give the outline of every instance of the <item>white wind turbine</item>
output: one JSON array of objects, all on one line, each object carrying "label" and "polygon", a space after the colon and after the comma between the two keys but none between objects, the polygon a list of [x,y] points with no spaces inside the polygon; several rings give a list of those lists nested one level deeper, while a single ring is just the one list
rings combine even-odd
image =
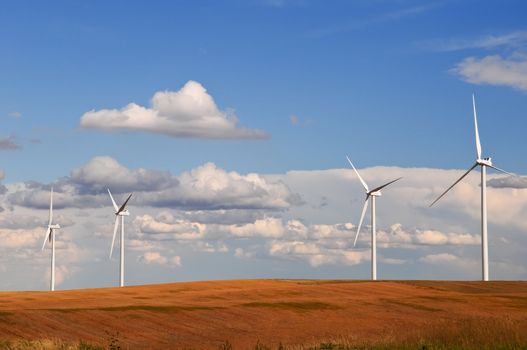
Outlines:
[{"label": "white wind turbine", "polygon": [[366,192],[366,197],[362,211],[356,235],[354,242],[354,247],[357,241],[360,230],[367,208],[369,199],[371,198],[372,205],[371,208],[371,258],[372,280],[377,280],[376,248],[376,213],[375,198],[382,195],[380,190],[389,185],[401,179],[403,177],[400,177],[385,184],[375,188],[370,191],[367,185],[358,172],[351,161],[349,157],[346,158],[356,173]]},{"label": "white wind turbine", "polygon": [[125,208],[132,195],[132,192],[122,205],[118,207],[109,189],[108,190],[109,194],[114,208],[116,217],[115,220],[114,229],[111,247],[110,253],[109,257],[111,258],[113,251],[114,244],[117,231],[119,224],[119,218],[121,218],[121,223],[120,246],[120,282],[119,286],[122,287],[124,286],[124,217],[130,215],[129,211]]},{"label": "white wind turbine", "polygon": [[43,251],[48,240],[51,244],[52,253],[51,258],[51,273],[50,290],[53,291],[55,290],[55,230],[61,229],[59,224],[53,224],[53,188],[51,188],[50,199],[49,219],[48,226],[45,237],[42,247],[42,251]]},{"label": "white wind turbine", "polygon": [[482,280],[487,281],[489,280],[488,265],[488,248],[487,225],[487,213],[486,190],[486,168],[489,167],[506,174],[514,176],[515,175],[492,165],[491,157],[485,158],[481,158],[482,150],[479,136],[476,111],[474,93],[472,96],[475,132],[476,148],[476,153],[477,159],[473,166],[466,171],[458,180],[441,194],[435,201],[430,204],[431,207],[475,168],[480,165],[481,169],[481,224],[482,246]]}]

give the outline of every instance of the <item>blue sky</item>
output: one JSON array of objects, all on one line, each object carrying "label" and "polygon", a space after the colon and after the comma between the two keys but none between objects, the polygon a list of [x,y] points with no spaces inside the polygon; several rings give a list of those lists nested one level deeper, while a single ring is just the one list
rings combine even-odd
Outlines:
[{"label": "blue sky", "polygon": [[[456,178],[444,169],[467,169],[475,158],[471,98],[475,92],[484,154],[493,157],[495,165],[519,174],[526,174],[527,50],[526,4],[522,1],[465,1],[359,0],[355,1],[281,0],[236,0],[228,1],[5,1],[0,12],[0,77],[1,168],[5,175],[3,183],[8,189],[4,215],[15,215],[18,211],[42,218],[47,214],[38,200],[9,200],[27,180],[47,186],[67,176],[77,195],[100,187],[74,176],[72,170],[86,167],[95,157],[108,156],[132,172],[137,168],[170,172],[175,177],[211,162],[218,168],[244,175],[252,173],[280,179],[305,202],[311,190],[323,197],[325,183],[317,182],[317,188],[305,188],[288,177],[288,171],[314,171],[346,168],[345,154],[349,154],[360,169],[386,165],[408,171],[412,168],[431,169],[445,175],[444,186]],[[197,82],[217,107],[218,116],[235,114],[239,122],[220,138],[209,136],[217,131],[191,131],[191,137],[183,137],[176,131],[118,126],[105,130],[106,122],[93,122],[87,128],[80,120],[93,112],[109,121],[109,109],[118,111],[131,102],[149,109],[155,92],[178,92],[190,81]],[[271,205],[272,210],[243,208],[238,224],[247,223],[247,211],[252,218],[302,219],[306,223],[331,225],[346,222],[356,224],[359,207],[349,203],[363,194],[349,191],[349,200],[326,206],[336,214],[312,211],[307,204]],[[477,218],[465,224],[461,215],[439,211],[430,223],[409,219],[404,225],[414,228],[477,233]],[[299,266],[288,270],[287,263],[268,254],[259,260],[250,260],[254,271],[265,270],[265,264],[273,264],[284,271],[282,275],[321,276],[325,275],[300,259],[293,262]],[[494,223],[505,232],[512,226],[520,228],[521,243],[526,242],[522,216],[523,205],[509,226],[506,222]],[[77,227],[81,213],[64,212],[80,237],[89,236],[89,229]],[[134,214],[155,213],[151,198],[137,205]],[[339,269],[345,277],[349,266],[334,260],[320,269]],[[85,286],[81,271],[71,275],[70,287]],[[202,269],[195,264],[191,269],[178,271],[189,279]],[[264,138],[240,136],[240,128],[268,136]],[[173,213],[189,209],[179,204],[161,208]],[[427,277],[408,265],[408,274],[399,277]],[[527,262],[519,254],[514,262],[527,269]],[[242,272],[218,276],[228,278],[248,276]],[[525,270],[504,277],[526,278]],[[11,288],[37,288],[41,285],[15,285]],[[523,198],[525,190],[506,189]],[[85,261],[77,262],[78,270],[88,269]],[[384,221],[386,229],[401,220]],[[201,253],[182,258],[201,260]],[[225,246],[233,254],[238,243]],[[87,207],[82,209],[83,218],[91,214]],[[135,234],[143,234],[136,221]],[[93,199],[98,211],[103,203]],[[136,262],[139,270],[142,261],[138,255]],[[206,259],[217,259],[217,255],[206,255]],[[399,172],[391,168],[385,175]],[[449,227],[439,222],[455,222]],[[349,182],[357,181],[350,172]],[[263,240],[262,247],[273,244]],[[517,238],[517,231],[507,233]]]}]

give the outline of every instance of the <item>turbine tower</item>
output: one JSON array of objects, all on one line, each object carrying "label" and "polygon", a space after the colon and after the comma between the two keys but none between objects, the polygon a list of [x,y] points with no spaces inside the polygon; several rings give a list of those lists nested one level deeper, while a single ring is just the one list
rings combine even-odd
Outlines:
[{"label": "turbine tower", "polygon": [[116,217],[115,219],[113,236],[109,258],[111,259],[116,235],[119,225],[119,218],[121,219],[120,248],[120,273],[119,286],[122,287],[124,286],[124,217],[130,215],[129,211],[125,208],[132,195],[132,192],[122,205],[118,207],[109,189],[108,190],[109,194],[114,208]]},{"label": "turbine tower", "polygon": [[430,204],[431,207],[464,178],[475,168],[480,165],[481,169],[481,226],[482,248],[482,281],[489,281],[488,256],[488,246],[487,223],[487,209],[486,186],[486,168],[488,167],[509,175],[515,176],[515,175],[492,165],[492,161],[490,157],[486,158],[481,158],[482,150],[478,129],[477,118],[474,93],[472,96],[475,133],[476,149],[476,161],[473,166],[466,171],[458,180],[441,194],[435,201]]},{"label": "turbine tower", "polygon": [[347,159],[357,175],[365,190],[366,196],[354,242],[354,247],[357,241],[360,230],[368,206],[368,202],[371,198],[372,205],[371,206],[371,270],[371,276],[372,280],[377,280],[376,248],[376,205],[375,198],[382,195],[381,190],[385,187],[401,179],[403,177],[400,177],[385,184],[375,188],[370,191],[366,183],[362,178],[354,166],[349,157]]},{"label": "turbine tower", "polygon": [[52,252],[51,257],[51,274],[50,287],[50,291],[55,291],[55,230],[61,229],[59,224],[53,224],[53,188],[51,188],[50,199],[49,219],[48,226],[45,237],[42,247],[42,251],[43,251],[48,240],[51,244],[51,248]]}]

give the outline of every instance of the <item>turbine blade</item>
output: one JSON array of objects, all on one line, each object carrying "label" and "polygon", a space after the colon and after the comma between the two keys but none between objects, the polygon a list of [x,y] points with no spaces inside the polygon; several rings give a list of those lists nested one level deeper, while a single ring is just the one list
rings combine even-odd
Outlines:
[{"label": "turbine blade", "polygon": [[117,214],[116,217],[114,225],[114,229],[112,241],[111,248],[109,256],[110,260],[111,259],[113,251],[113,249],[115,241],[116,235],[118,228],[119,221],[119,217]]},{"label": "turbine blade", "polygon": [[398,178],[387,183],[376,188],[370,191],[373,192],[378,191],[387,186],[403,178],[401,177]]},{"label": "turbine blade", "polygon": [[458,180],[445,191],[433,202],[428,206],[431,207],[449,191],[458,183],[475,168],[478,164],[476,162],[472,167],[467,170]]},{"label": "turbine blade", "polygon": [[355,247],[359,234],[364,218],[368,205],[369,195],[367,195],[362,211],[359,223],[357,230],[356,236],[354,241],[354,245]]},{"label": "turbine blade", "polygon": [[473,111],[474,117],[475,133],[476,147],[477,155],[477,159],[481,159],[482,150],[480,140],[478,129],[477,118],[474,93],[472,96],[473,102]]},{"label": "turbine blade", "polygon": [[363,186],[366,192],[369,192],[367,184],[365,182],[360,175],[348,156],[346,156],[347,159],[350,164],[354,170]]},{"label": "turbine blade", "polygon": [[48,226],[52,224],[53,214],[53,186],[51,189],[50,198],[50,202],[49,217],[49,221]]},{"label": "turbine blade", "polygon": [[133,193],[131,193],[120,208],[118,209],[118,213],[122,212],[125,209],[126,205],[132,196]]},{"label": "turbine blade", "polygon": [[44,250],[46,243],[48,239],[48,237],[52,237],[50,236],[51,232],[51,228],[48,227],[47,231],[46,232],[42,247],[41,251],[42,250]]},{"label": "turbine blade", "polygon": [[115,210],[117,212],[119,209],[109,189],[108,188],[108,192],[110,197]]},{"label": "turbine blade", "polygon": [[496,170],[505,174],[507,174],[511,176],[518,176],[514,174],[506,171],[497,167],[493,166],[488,166]]}]

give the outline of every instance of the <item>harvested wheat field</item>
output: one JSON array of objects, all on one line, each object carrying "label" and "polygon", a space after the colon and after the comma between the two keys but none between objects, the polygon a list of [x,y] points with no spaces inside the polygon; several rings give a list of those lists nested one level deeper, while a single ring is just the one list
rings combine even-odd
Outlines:
[{"label": "harvested wheat field", "polygon": [[71,345],[82,341],[102,348],[141,349],[157,348],[162,349],[275,349],[281,345],[287,349],[318,348],[338,348],[336,344],[341,344],[342,348],[380,348],[429,346],[458,346],[462,348],[497,348],[521,348],[527,345],[527,282],[379,281],[237,280],[186,283],[52,292],[5,292],[0,294],[0,338],[12,344],[24,340],[56,339]]}]

